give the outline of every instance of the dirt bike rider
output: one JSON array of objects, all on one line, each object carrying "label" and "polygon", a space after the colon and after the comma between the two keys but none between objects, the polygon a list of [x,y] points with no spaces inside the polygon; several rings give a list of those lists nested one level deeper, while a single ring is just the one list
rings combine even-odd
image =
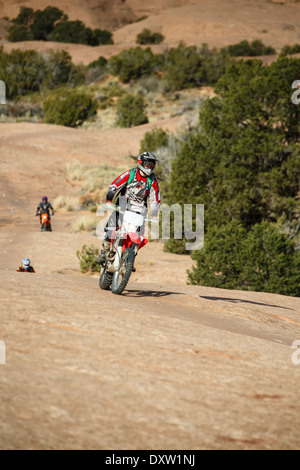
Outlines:
[{"label": "dirt bike rider", "polygon": [[21,266],[15,271],[18,272],[24,272],[35,273],[35,271],[31,264],[30,260],[28,258],[24,258],[23,257]]},{"label": "dirt bike rider", "polygon": [[[119,196],[125,196],[128,202],[135,203],[143,206],[145,214],[147,211],[147,203],[148,199],[152,218],[157,218],[161,201],[159,187],[158,183],[153,171],[158,160],[154,154],[150,152],[142,152],[138,158],[137,167],[123,173],[114,180],[109,187],[106,199],[106,203],[112,203],[118,206]],[[121,215],[118,211],[114,211],[111,215],[106,225],[104,238],[100,255],[96,258],[95,262],[99,264],[104,264],[106,260],[106,256],[109,250],[113,231],[122,223],[120,220]]]},{"label": "dirt bike rider", "polygon": [[47,196],[44,196],[38,206],[36,212],[36,216],[40,215],[40,221],[41,219],[41,215],[45,213],[47,213],[49,217],[50,221],[51,219],[50,214],[50,210],[52,211],[52,215],[54,215],[54,210],[50,202],[48,202],[48,200]]}]

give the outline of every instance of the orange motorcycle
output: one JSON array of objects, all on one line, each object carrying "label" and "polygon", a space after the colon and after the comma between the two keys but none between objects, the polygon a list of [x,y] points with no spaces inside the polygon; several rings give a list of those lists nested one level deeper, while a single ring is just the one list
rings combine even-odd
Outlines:
[{"label": "orange motorcycle", "polygon": [[43,213],[40,215],[40,219],[41,231],[52,231],[50,215],[47,213]]}]

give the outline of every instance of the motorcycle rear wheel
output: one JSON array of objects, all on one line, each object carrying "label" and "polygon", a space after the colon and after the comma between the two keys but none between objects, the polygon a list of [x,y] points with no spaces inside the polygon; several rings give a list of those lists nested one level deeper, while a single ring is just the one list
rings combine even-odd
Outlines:
[{"label": "motorcycle rear wheel", "polygon": [[103,290],[109,290],[111,286],[113,275],[112,273],[106,272],[108,271],[104,268],[100,276],[99,283],[99,287]]},{"label": "motorcycle rear wheel", "polygon": [[123,292],[126,287],[134,267],[134,262],[135,256],[132,248],[127,248],[123,252],[119,268],[119,270],[114,272],[112,280],[112,287],[111,289],[112,293],[119,295]]}]

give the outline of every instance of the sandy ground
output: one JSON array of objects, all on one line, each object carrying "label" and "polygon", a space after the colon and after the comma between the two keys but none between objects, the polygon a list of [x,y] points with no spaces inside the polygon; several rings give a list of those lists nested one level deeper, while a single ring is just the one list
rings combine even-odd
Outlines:
[{"label": "sandy ground", "polygon": [[[38,124],[21,123],[0,125],[0,200],[0,287],[1,303],[0,340],[6,345],[6,364],[0,364],[0,449],[149,449],[298,449],[300,444],[300,406],[299,402],[300,366],[292,362],[293,342],[300,339],[300,301],[296,298],[270,294],[226,290],[186,285],[186,270],[193,265],[189,257],[164,253],[160,242],[149,243],[138,255],[137,269],[122,297],[98,289],[98,275],[81,275],[76,254],[83,244],[100,243],[91,233],[72,233],[72,222],[79,214],[59,210],[53,218],[53,233],[41,233],[34,211],[44,192],[52,199],[59,194],[73,195],[79,188],[66,178],[66,165],[71,162],[94,164],[109,163],[117,166],[128,161],[128,154],[137,152],[141,138],[150,125],[129,129],[113,129],[92,132]],[[23,256],[30,256],[37,274],[29,275],[14,272]],[[181,121],[171,120],[163,125],[174,130]]]}]

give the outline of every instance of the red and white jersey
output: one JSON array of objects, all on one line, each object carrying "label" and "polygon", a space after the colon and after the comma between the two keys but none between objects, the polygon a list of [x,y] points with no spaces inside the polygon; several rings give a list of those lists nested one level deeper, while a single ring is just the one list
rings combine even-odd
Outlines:
[{"label": "red and white jersey", "polygon": [[107,195],[107,202],[112,202],[116,204],[120,196],[126,196],[129,201],[135,202],[140,204],[143,203],[146,207],[148,200],[151,213],[151,216],[157,216],[158,214],[161,201],[159,187],[157,180],[154,174],[149,177],[143,177],[138,169],[136,169],[133,180],[128,184],[130,178],[131,170],[129,170],[123,173],[114,180],[109,187]]}]

